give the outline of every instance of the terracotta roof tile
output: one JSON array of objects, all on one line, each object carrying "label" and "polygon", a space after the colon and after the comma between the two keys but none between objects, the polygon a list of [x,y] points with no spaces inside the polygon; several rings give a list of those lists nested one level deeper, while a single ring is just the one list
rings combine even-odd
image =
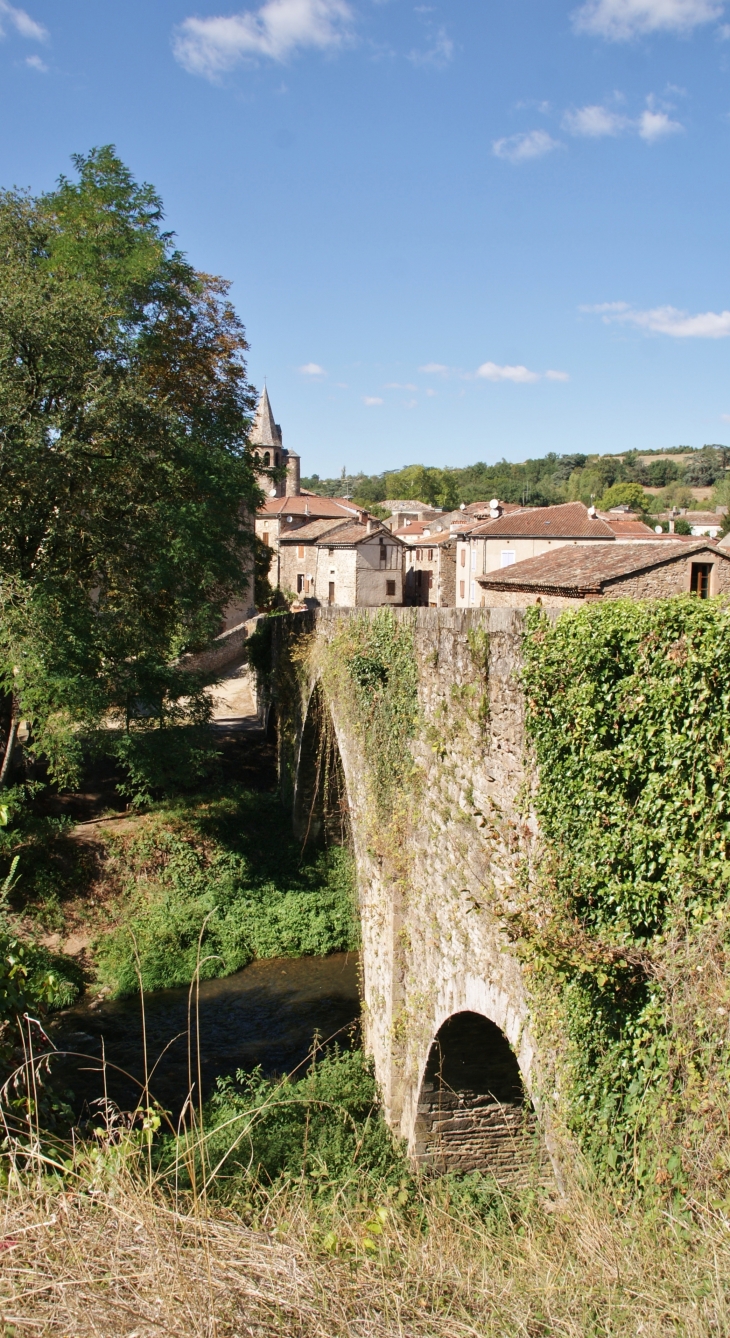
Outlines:
[{"label": "terracotta roof tile", "polygon": [[303,525],[286,530],[280,535],[280,544],[308,543],[312,544],[324,534],[350,526],[348,521],[341,517],[339,518],[317,518]]},{"label": "terracotta roof tile", "polygon": [[366,525],[358,524],[349,524],[330,532],[328,536],[323,536],[319,542],[322,546],[339,547],[350,547],[366,540],[381,535],[391,541],[395,540],[396,545],[402,546],[402,541],[385,528],[380,526],[368,532]]},{"label": "terracotta roof tile", "polygon": [[276,498],[267,498],[257,512],[258,517],[266,516],[307,515],[313,518],[332,517],[343,519],[352,519],[358,515],[363,514],[362,509],[343,499],[323,498],[309,494]]},{"label": "terracotta roof tile", "polygon": [[548,507],[525,509],[502,515],[499,519],[488,521],[471,529],[471,534],[499,538],[590,538],[612,540],[615,536],[608,523],[596,517],[591,517],[583,502],[574,502]]},{"label": "terracotta roof tile", "polygon": [[712,541],[696,539],[691,543],[656,544],[652,541],[623,545],[565,546],[476,578],[482,589],[544,591],[578,597],[586,593],[599,593],[604,586],[621,577],[647,570],[703,550],[715,556],[719,551]]}]

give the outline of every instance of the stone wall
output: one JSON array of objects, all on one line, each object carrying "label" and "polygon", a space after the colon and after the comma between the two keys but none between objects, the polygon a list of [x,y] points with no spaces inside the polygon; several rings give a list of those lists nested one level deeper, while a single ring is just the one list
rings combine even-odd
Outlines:
[{"label": "stone wall", "polygon": [[[518,1062],[525,1102],[533,1108],[543,1143],[554,1149],[542,1095],[544,1066],[532,1035],[522,969],[504,930],[504,915],[512,905],[514,889],[528,877],[537,852],[537,827],[520,800],[534,779],[525,757],[523,699],[517,676],[521,660],[524,615],[511,609],[442,610],[394,609],[394,616],[413,625],[418,676],[419,728],[410,743],[415,779],[406,801],[386,824],[374,821],[368,762],[361,739],[341,702],[328,700],[342,762],[357,870],[362,949],[365,1037],[384,1096],[387,1117],[416,1154],[424,1152],[424,1113],[434,1093],[424,1086],[434,1039],[450,1017],[467,1012],[489,1019],[506,1038]],[[472,1108],[469,1136],[457,1157],[468,1160],[485,1129],[499,1142],[512,1139],[516,1128],[511,1115],[501,1127],[492,1102],[479,1100]],[[303,692],[300,717],[282,730],[283,791],[291,800],[304,780],[295,775],[311,680]],[[369,611],[324,609],[289,622],[326,644],[345,617],[369,616]],[[454,1131],[470,1100],[466,1086],[447,1115]],[[287,628],[281,627],[280,654],[287,654]],[[437,1131],[449,1143],[447,1127]]]},{"label": "stone wall", "polygon": [[727,593],[730,589],[730,563],[725,556],[718,556],[716,549],[708,548],[674,561],[652,570],[612,581],[604,590],[604,598],[622,598],[647,599],[664,598],[690,591],[691,563],[714,563],[711,586],[711,594]]}]

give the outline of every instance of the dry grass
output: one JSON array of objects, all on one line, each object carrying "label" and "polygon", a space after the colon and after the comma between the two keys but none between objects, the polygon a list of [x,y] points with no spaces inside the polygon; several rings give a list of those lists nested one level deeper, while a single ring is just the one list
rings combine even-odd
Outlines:
[{"label": "dry grass", "polygon": [[320,1338],[543,1338],[610,1338],[723,1335],[730,1333],[730,1232],[725,1222],[708,1214],[687,1227],[666,1217],[652,1226],[579,1194],[488,1227],[424,1196],[422,1221],[388,1215],[376,1253],[363,1249],[363,1220],[352,1213],[327,1222],[330,1237],[308,1201],[297,1190],[276,1198],[257,1231],[226,1210],[177,1211],[123,1172],[104,1189],[56,1194],[20,1187],[7,1190],[3,1207],[0,1306],[5,1338],[28,1333],[79,1338],[169,1338],[179,1335]]}]

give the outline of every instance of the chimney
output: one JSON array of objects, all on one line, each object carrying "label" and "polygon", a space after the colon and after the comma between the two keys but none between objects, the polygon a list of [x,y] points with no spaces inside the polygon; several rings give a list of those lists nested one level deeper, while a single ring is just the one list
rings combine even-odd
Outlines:
[{"label": "chimney", "polygon": [[597,510],[594,504],[588,507],[588,514],[591,518],[595,518],[597,514]]},{"label": "chimney", "polygon": [[368,517],[366,524],[366,530],[367,534],[372,534],[376,526],[376,522],[369,518]]}]

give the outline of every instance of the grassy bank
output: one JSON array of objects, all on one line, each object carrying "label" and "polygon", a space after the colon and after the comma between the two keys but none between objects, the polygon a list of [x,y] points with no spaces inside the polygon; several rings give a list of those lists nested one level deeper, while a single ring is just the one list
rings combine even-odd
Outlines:
[{"label": "grassy bank", "polygon": [[5,864],[18,855],[9,908],[13,932],[51,959],[64,988],[61,1000],[67,1004],[84,984],[116,995],[138,990],[140,976],[147,991],[185,983],[193,978],[200,945],[202,978],[227,975],[255,959],[276,956],[324,955],[357,946],[353,865],[347,849],[303,849],[292,837],[276,791],[254,789],[244,781],[228,780],[216,788],[151,804],[146,812],[112,816],[79,828],[69,819],[29,823],[6,854]]},{"label": "grassy bank", "polygon": [[573,1185],[563,1197],[537,1189],[517,1195],[499,1191],[487,1176],[424,1178],[410,1168],[383,1121],[371,1072],[361,1054],[329,1052],[302,1078],[274,1082],[255,1075],[221,1083],[203,1118],[181,1137],[154,1135],[155,1114],[143,1111],[133,1127],[113,1116],[95,1139],[68,1149],[47,1146],[47,1159],[3,1157],[9,1172],[2,1199],[0,1302],[5,1338],[32,1332],[115,1338],[206,1335],[265,1338],[535,1338],[715,1338],[730,1331],[730,1231],[724,1213],[696,1200],[675,1198],[653,1213],[597,1182],[578,1184],[579,1167],[572,1165]]}]

